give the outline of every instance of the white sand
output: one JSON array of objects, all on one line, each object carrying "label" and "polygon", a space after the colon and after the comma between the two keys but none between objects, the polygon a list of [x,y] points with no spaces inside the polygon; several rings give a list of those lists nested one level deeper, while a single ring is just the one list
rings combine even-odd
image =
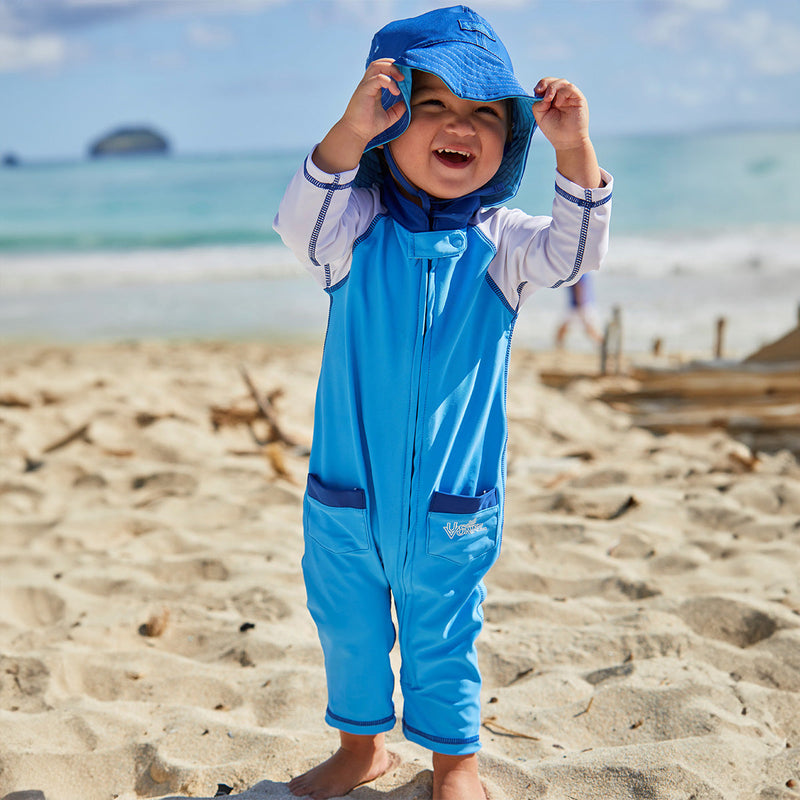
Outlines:
[{"label": "white sand", "polygon": [[[282,450],[287,477],[280,477],[244,426],[212,430],[210,406],[253,406],[237,369],[244,363],[261,390],[285,389],[276,406],[285,432],[308,446],[320,348],[224,344],[154,344],[0,347],[0,793],[41,788],[49,800],[131,800],[142,797],[212,797],[221,782],[243,798],[289,798],[286,780],[331,753],[337,735],[323,724],[324,678],[316,633],[305,608],[299,563],[302,549],[301,503],[307,459]],[[503,554],[491,574],[480,653],[485,682],[482,770],[493,800],[690,800],[774,800],[800,796],[800,467],[790,454],[762,455],[753,471],[743,466],[742,446],[721,435],[653,437],[603,405],[582,399],[579,385],[563,395],[537,383],[535,357],[520,351],[513,359],[509,396],[510,438],[507,510]],[[398,727],[389,740],[404,761],[396,771],[350,794],[357,800],[430,798],[429,753],[404,741]],[[87,424],[87,434],[46,455],[45,448]],[[139,632],[152,616],[164,629],[157,637]],[[25,473],[26,458],[42,466]]]}]

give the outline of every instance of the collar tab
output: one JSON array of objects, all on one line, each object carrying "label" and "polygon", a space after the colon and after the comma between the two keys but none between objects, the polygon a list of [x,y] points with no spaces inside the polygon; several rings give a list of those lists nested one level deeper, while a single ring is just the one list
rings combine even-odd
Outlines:
[{"label": "collar tab", "polygon": [[409,258],[418,259],[434,259],[456,257],[464,253],[467,247],[467,233],[463,230],[432,231],[409,233],[407,243],[407,254]]}]

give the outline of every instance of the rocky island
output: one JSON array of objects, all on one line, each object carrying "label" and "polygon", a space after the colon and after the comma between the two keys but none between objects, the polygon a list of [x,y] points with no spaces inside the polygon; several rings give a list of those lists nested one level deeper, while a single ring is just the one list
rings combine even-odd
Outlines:
[{"label": "rocky island", "polygon": [[89,148],[89,156],[93,158],[109,156],[149,154],[166,154],[171,149],[168,140],[161,134],[149,128],[143,127],[120,127],[96,140]]}]

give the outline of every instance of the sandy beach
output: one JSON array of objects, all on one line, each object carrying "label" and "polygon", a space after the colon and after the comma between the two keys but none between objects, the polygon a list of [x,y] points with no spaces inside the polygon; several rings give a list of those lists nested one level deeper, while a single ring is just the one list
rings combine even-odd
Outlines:
[{"label": "sandy beach", "polygon": [[[221,783],[233,798],[288,800],[288,779],[329,755],[338,738],[324,723],[325,691],[321,655],[301,581],[301,509],[320,345],[134,342],[78,345],[0,345],[0,795],[40,789],[48,800],[214,797]],[[506,522],[502,556],[490,575],[480,651],[483,680],[482,772],[492,800],[786,800],[800,797],[800,467],[790,452],[754,453],[721,432],[658,436],[633,426],[629,417],[591,398],[580,382],[559,392],[539,382],[540,357],[520,349],[512,357],[508,405],[510,430]],[[400,767],[350,795],[355,800],[423,800],[431,794],[430,754],[403,739],[399,726],[388,737]],[[273,426],[258,418],[241,367],[268,401]]]}]

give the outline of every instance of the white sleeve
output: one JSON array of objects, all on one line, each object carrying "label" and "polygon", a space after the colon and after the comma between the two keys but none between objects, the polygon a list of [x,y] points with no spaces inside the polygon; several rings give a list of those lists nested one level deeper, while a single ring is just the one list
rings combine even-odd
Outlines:
[{"label": "white sleeve", "polygon": [[286,245],[324,288],[330,288],[340,282],[349,272],[354,242],[368,228],[370,223],[381,210],[378,189],[353,189],[353,182],[358,169],[332,175],[324,172],[317,167],[309,155],[290,182],[280,204],[273,226]]},{"label": "white sleeve", "polygon": [[497,252],[489,269],[490,277],[502,292],[510,307],[517,310],[526,299],[541,287],[555,287],[575,282],[582,273],[599,268],[607,252],[613,183],[611,175],[601,169],[604,186],[596,189],[584,189],[557,173],[552,216],[531,216],[517,209],[497,208],[482,212],[478,226],[496,247]]}]

